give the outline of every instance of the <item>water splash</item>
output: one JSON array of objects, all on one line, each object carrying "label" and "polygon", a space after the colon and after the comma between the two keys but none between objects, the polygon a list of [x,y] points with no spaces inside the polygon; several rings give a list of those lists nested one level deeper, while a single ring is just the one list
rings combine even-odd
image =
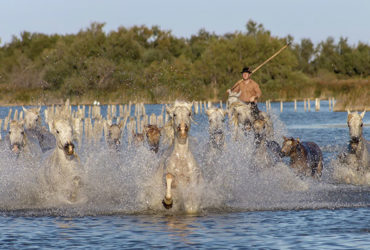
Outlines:
[{"label": "water splash", "polygon": [[[83,144],[78,153],[86,171],[84,183],[81,191],[86,199],[84,203],[70,204],[64,204],[56,198],[49,194],[47,188],[39,184],[39,176],[43,167],[39,159],[15,159],[4,142],[0,146],[0,210],[11,211],[20,211],[37,215],[54,214],[70,216],[79,215],[114,214],[119,213],[159,213],[168,214],[181,213],[181,208],[174,206],[171,210],[166,210],[161,203],[164,195],[164,187],[159,180],[162,176],[156,176],[156,171],[166,153],[155,154],[144,146],[136,147],[130,146],[124,143],[121,150],[117,152],[108,149],[107,145],[102,141],[95,144]],[[370,199],[367,195],[370,191],[368,187],[356,187],[338,184],[331,178],[333,171],[331,167],[324,168],[322,181],[317,181],[310,178],[299,177],[283,160],[273,165],[266,165],[263,160],[256,157],[252,134],[240,137],[237,141],[233,140],[231,129],[226,130],[226,144],[221,154],[212,155],[207,146],[208,139],[206,118],[203,114],[196,118],[199,125],[193,126],[191,132],[190,147],[202,170],[204,181],[202,185],[190,187],[180,195],[186,198],[187,194],[200,200],[202,211],[232,211],[255,210],[332,208],[350,206],[365,206],[370,204]],[[274,139],[281,144],[282,135],[286,135],[286,130],[283,124],[276,115],[271,114],[273,120],[275,133]]]}]

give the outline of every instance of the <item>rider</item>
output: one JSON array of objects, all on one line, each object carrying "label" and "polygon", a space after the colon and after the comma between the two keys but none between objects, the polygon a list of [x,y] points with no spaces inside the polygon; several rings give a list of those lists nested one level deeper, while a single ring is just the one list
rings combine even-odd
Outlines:
[{"label": "rider", "polygon": [[241,92],[239,99],[244,102],[248,104],[251,104],[252,109],[254,110],[258,110],[257,103],[257,102],[260,97],[262,93],[260,89],[258,84],[253,80],[249,78],[252,72],[251,71],[249,67],[244,67],[241,73],[242,75],[242,79],[235,83],[233,87],[230,90],[233,92]]},{"label": "rider", "polygon": [[247,103],[252,103],[256,104],[262,93],[260,89],[258,84],[253,80],[249,78],[251,73],[250,68],[248,67],[244,67],[241,73],[242,75],[242,79],[235,83],[233,87],[230,90],[234,92],[241,92],[239,99],[244,102]]}]

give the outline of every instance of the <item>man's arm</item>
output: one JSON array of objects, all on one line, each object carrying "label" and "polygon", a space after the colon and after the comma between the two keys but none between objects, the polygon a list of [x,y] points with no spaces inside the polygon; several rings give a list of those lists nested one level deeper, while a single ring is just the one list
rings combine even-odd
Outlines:
[{"label": "man's arm", "polygon": [[254,81],[253,82],[253,89],[255,93],[255,94],[251,99],[250,101],[253,102],[257,103],[258,99],[261,97],[262,93],[260,89],[258,84]]},{"label": "man's arm", "polygon": [[240,90],[240,84],[242,80],[239,80],[239,81],[234,84],[234,85],[230,90],[234,92],[239,92]]}]

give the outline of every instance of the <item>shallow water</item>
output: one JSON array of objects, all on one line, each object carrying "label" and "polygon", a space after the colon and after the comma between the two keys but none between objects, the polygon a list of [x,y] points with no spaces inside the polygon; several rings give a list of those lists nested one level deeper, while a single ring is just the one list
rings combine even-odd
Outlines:
[{"label": "shallow water", "polygon": [[[299,178],[283,163],[273,168],[254,171],[262,164],[254,158],[252,142],[249,137],[236,142],[228,139],[224,154],[214,161],[207,160],[206,149],[208,123],[204,114],[193,117],[197,123],[191,126],[191,147],[206,179],[206,185],[198,191],[202,195],[203,209],[198,216],[187,216],[178,211],[167,211],[159,205],[153,205],[149,210],[145,202],[147,193],[145,186],[161,159],[143,147],[138,149],[130,148],[113,155],[105,147],[104,143],[89,147],[82,147],[79,153],[88,173],[87,181],[84,193],[89,201],[80,205],[62,205],[53,201],[46,202],[39,197],[43,190],[37,183],[41,161],[24,161],[8,157],[6,145],[0,146],[0,177],[1,243],[3,247],[22,248],[33,246],[56,248],[87,247],[92,248],[99,246],[107,248],[120,247],[188,247],[199,248],[203,247],[222,248],[240,247],[281,248],[295,247],[312,248],[316,247],[335,248],[366,248],[370,243],[369,213],[370,209],[370,187],[337,184],[332,178],[332,161],[340,151],[345,148],[348,140],[348,131],[345,112],[329,112],[327,102],[321,102],[321,112],[303,112],[303,104],[299,103],[298,112],[294,112],[292,103],[284,103],[284,113],[279,113],[280,103],[273,103],[273,117],[277,141],[281,143],[283,135],[298,137],[304,141],[315,141],[323,151],[325,164],[322,182]],[[370,139],[370,115],[366,114],[364,121],[364,137]],[[160,113],[161,105],[146,106],[148,113]],[[8,114],[8,108],[0,107],[0,119]],[[265,109],[262,103],[259,108]]]}]

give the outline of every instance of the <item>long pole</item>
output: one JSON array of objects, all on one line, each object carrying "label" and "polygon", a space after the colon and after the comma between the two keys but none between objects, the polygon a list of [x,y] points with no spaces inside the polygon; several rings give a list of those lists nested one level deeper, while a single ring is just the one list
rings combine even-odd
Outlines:
[{"label": "long pole", "polygon": [[290,45],[290,43],[289,43],[285,45],[282,48],[274,54],[260,65],[252,71],[250,75],[254,74],[254,73],[267,63],[275,57]]}]

